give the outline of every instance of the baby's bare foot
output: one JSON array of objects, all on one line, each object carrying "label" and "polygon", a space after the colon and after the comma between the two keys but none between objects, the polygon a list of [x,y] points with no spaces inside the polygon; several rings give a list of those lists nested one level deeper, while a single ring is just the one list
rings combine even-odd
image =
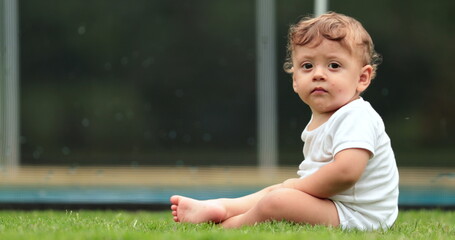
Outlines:
[{"label": "baby's bare foot", "polygon": [[214,200],[209,200],[201,201],[181,196],[175,196],[171,197],[170,201],[172,205],[171,208],[174,221],[179,222],[200,223],[207,222],[211,222],[218,223],[224,220],[226,216],[226,210],[218,201]]}]

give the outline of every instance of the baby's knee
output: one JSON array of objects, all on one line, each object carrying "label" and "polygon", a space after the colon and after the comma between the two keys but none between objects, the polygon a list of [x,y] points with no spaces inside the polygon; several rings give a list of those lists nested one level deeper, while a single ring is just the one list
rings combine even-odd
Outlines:
[{"label": "baby's knee", "polygon": [[257,207],[260,214],[264,216],[271,217],[275,216],[276,214],[280,212],[283,207],[289,203],[287,203],[287,199],[289,196],[291,191],[297,191],[293,189],[281,188],[277,188],[266,195],[259,201]]}]

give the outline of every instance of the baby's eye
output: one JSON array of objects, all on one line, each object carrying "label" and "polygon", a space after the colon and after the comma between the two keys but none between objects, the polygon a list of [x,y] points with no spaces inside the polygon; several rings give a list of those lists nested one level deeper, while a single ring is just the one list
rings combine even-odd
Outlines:
[{"label": "baby's eye", "polygon": [[306,70],[313,68],[313,65],[310,63],[306,63],[302,65],[302,68]]},{"label": "baby's eye", "polygon": [[341,67],[340,64],[336,63],[330,63],[329,66],[329,68],[334,69],[340,68]]}]

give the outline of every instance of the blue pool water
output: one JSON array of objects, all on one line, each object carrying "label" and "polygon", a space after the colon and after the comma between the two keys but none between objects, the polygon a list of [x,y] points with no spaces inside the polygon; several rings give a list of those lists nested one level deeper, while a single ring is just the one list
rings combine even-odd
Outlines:
[{"label": "blue pool water", "polygon": [[[204,199],[226,197],[237,197],[246,195],[256,191],[261,187],[228,187],[216,188],[212,187],[170,188],[125,187],[20,187],[14,187],[2,186],[0,189],[0,203],[100,203],[127,203],[132,204],[136,203],[147,204],[168,204],[170,196],[176,194],[183,195],[199,199]],[[416,188],[401,188],[400,193],[399,202],[400,206],[426,206],[449,207],[455,207],[455,190],[444,188]]]},{"label": "blue pool water", "polygon": [[51,203],[55,202],[68,203],[168,203],[170,196],[176,194],[183,195],[199,199],[205,199],[219,197],[239,197],[253,192],[260,188],[246,188],[242,187],[232,188],[228,187],[224,188],[203,187],[197,188],[158,188],[136,187],[45,187],[0,187],[0,203],[4,202],[23,203]]}]

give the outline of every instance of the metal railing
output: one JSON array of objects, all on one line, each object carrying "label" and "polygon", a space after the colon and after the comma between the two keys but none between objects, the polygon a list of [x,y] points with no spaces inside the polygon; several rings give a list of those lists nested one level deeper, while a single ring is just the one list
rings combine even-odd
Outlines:
[{"label": "metal railing", "polygon": [[19,166],[19,99],[18,95],[19,87],[19,72],[18,59],[19,53],[18,42],[18,15],[17,0],[3,0],[0,4],[1,21],[0,22],[0,42],[1,46],[0,51],[0,134],[0,167],[9,168],[13,168]]}]

